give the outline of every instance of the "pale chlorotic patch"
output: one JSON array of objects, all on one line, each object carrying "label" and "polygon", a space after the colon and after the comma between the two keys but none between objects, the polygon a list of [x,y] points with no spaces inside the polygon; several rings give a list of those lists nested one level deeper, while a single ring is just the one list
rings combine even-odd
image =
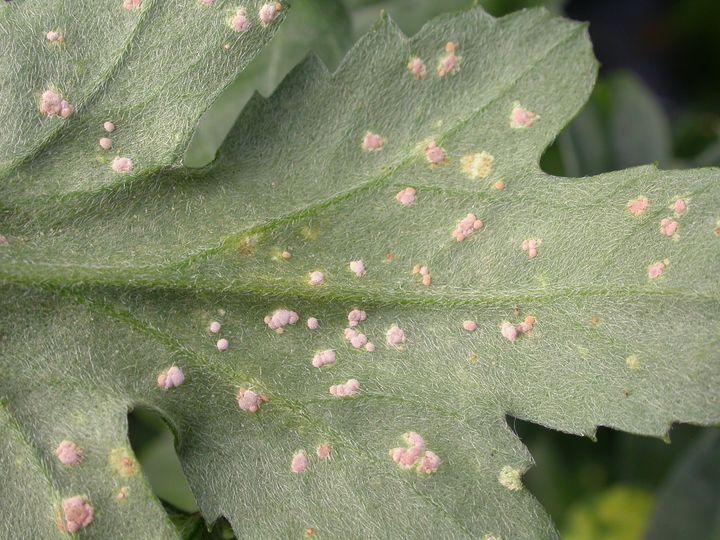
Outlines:
[{"label": "pale chlorotic patch", "polygon": [[349,265],[350,271],[354,273],[358,277],[363,277],[366,273],[364,262],[361,260],[350,261]]},{"label": "pale chlorotic patch", "polygon": [[65,119],[69,117],[74,111],[74,107],[58,93],[51,89],[47,89],[41,95],[39,107],[41,114],[49,118],[54,118],[59,117]]},{"label": "pale chlorotic patch", "polygon": [[445,54],[440,59],[438,63],[437,70],[438,75],[442,78],[448,76],[456,74],[459,69],[460,63],[462,60],[461,56],[456,55],[456,46],[454,42],[448,42],[445,47]]},{"label": "pale chlorotic patch", "polygon": [[138,471],[138,465],[136,460],[132,457],[128,448],[123,447],[119,447],[111,450],[109,454],[109,462],[112,469],[120,476],[126,478],[136,475]]},{"label": "pale chlorotic patch", "polygon": [[353,378],[340,385],[332,385],[329,389],[330,394],[336,397],[349,397],[355,395],[360,389],[360,385],[358,380]]},{"label": "pale chlorotic patch", "polygon": [[522,251],[526,252],[531,259],[537,257],[538,253],[538,245],[540,241],[535,239],[527,239],[522,242],[521,247]]},{"label": "pale chlorotic patch", "polygon": [[121,173],[131,173],[134,168],[134,164],[132,160],[127,157],[118,156],[113,159],[111,166],[114,172]]},{"label": "pale chlorotic patch", "polygon": [[157,386],[162,389],[165,390],[178,387],[183,384],[185,378],[181,369],[177,366],[173,366],[168,369],[160,373],[157,378]]},{"label": "pale chlorotic patch", "polygon": [[250,22],[247,16],[246,10],[243,8],[238,8],[230,19],[229,21],[229,25],[235,32],[242,33],[246,32],[250,27]]},{"label": "pale chlorotic patch", "polygon": [[315,271],[309,272],[309,276],[308,283],[312,286],[319,286],[325,283],[325,277],[322,271]]},{"label": "pale chlorotic patch", "polygon": [[425,450],[425,441],[423,437],[415,432],[407,432],[403,436],[406,446],[394,448],[389,451],[389,455],[398,466],[402,469],[409,470],[415,467],[417,472],[425,474],[435,473],[443,461],[434,452]]},{"label": "pale chlorotic patch", "polygon": [[367,131],[364,136],[361,146],[361,148],[365,151],[371,152],[380,150],[385,144],[385,140],[379,135],[370,131]]},{"label": "pale chlorotic patch", "polygon": [[303,451],[298,451],[293,455],[290,468],[293,473],[298,474],[306,472],[308,465],[308,461],[306,456]]},{"label": "pale chlorotic patch", "polygon": [[240,388],[238,392],[237,399],[238,405],[240,409],[246,412],[254,413],[258,411],[260,407],[267,399],[252,390]]},{"label": "pale chlorotic patch", "polygon": [[74,533],[86,527],[92,523],[94,515],[93,507],[89,503],[84,497],[77,495],[63,500],[64,526],[65,532]]},{"label": "pale chlorotic patch", "polygon": [[650,204],[648,199],[644,196],[640,196],[632,200],[627,203],[628,212],[634,217],[639,217],[645,214]]},{"label": "pale chlorotic patch", "polygon": [[73,441],[67,440],[63,440],[58,446],[55,451],[55,453],[59,461],[64,465],[71,466],[77,465],[83,460],[83,452]]},{"label": "pale chlorotic patch", "polygon": [[396,194],[396,199],[401,205],[406,206],[412,206],[416,201],[416,190],[411,187],[407,187],[402,190]]},{"label": "pale chlorotic patch", "polygon": [[427,71],[426,64],[421,58],[417,57],[411,57],[407,65],[407,69],[413,76],[415,80],[420,80],[426,77]]},{"label": "pale chlorotic patch", "polygon": [[278,2],[271,3],[267,3],[262,6],[259,11],[259,18],[263,26],[268,26],[274,21],[277,16],[282,10],[282,4]]},{"label": "pale chlorotic patch", "polygon": [[475,214],[470,213],[460,221],[453,232],[452,237],[458,242],[462,242],[477,231],[481,230],[484,226],[483,222],[477,218]]},{"label": "pale chlorotic patch", "polygon": [[395,347],[399,347],[406,343],[407,338],[403,330],[396,325],[392,325],[386,332],[386,340],[388,345]]},{"label": "pale chlorotic patch", "polygon": [[103,137],[101,138],[100,138],[98,143],[101,148],[106,151],[112,149],[113,145],[111,138]]},{"label": "pale chlorotic patch", "polygon": [[526,129],[532,126],[540,117],[536,114],[526,109],[518,102],[514,102],[510,117],[510,127],[514,129]]},{"label": "pale chlorotic patch", "polygon": [[326,365],[333,365],[336,361],[336,355],[334,350],[325,350],[315,354],[312,360],[312,365],[316,368],[320,368]]},{"label": "pale chlorotic patch", "polygon": [[481,151],[483,152],[467,155],[461,158],[461,171],[467,176],[472,179],[486,178],[491,174],[494,161],[494,156],[485,151]]},{"label": "pale chlorotic patch", "polygon": [[502,468],[497,479],[501,485],[511,491],[519,491],[523,489],[522,476],[522,471],[507,465]]},{"label": "pale chlorotic patch", "polygon": [[626,358],[626,364],[629,370],[638,370],[640,367],[640,362],[638,356],[634,354],[632,354]]}]

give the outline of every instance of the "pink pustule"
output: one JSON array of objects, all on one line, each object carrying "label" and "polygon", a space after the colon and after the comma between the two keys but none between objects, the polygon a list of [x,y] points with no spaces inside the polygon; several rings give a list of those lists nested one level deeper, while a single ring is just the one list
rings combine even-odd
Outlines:
[{"label": "pink pustule", "polygon": [[78,465],[82,461],[83,455],[82,451],[74,442],[67,440],[63,440],[58,446],[55,451],[55,453],[61,463],[68,466]]},{"label": "pink pustule", "polygon": [[42,114],[49,118],[59,117],[64,118],[68,118],[74,111],[74,107],[67,101],[63,99],[59,94],[52,90],[48,89],[41,96],[39,108]]},{"label": "pink pustule", "polygon": [[47,41],[51,43],[63,43],[64,40],[62,35],[59,32],[55,31],[51,31],[47,32],[46,37]]},{"label": "pink pustule", "polygon": [[408,70],[413,76],[416,80],[420,80],[424,78],[427,73],[427,69],[425,63],[421,58],[417,57],[412,57],[409,61],[407,65]]},{"label": "pink pustule", "polygon": [[320,271],[314,271],[309,273],[309,278],[308,283],[312,286],[318,286],[324,284],[325,280],[324,274]]},{"label": "pink pustule", "polygon": [[366,272],[365,266],[362,260],[356,260],[350,262],[349,267],[352,272],[358,277],[363,277]]},{"label": "pink pustule", "polygon": [[314,317],[310,317],[309,319],[308,317],[306,324],[308,329],[313,330],[317,330],[319,327],[319,323],[318,319]]},{"label": "pink pustule", "polygon": [[9,242],[5,236],[0,234],[0,247],[4,247],[9,246]]},{"label": "pink pustule", "polygon": [[294,454],[291,463],[291,472],[298,474],[306,472],[308,465],[308,461],[303,451],[299,451]]},{"label": "pink pustule", "polygon": [[263,26],[267,26],[271,24],[282,10],[282,5],[278,1],[273,3],[267,3],[262,6],[259,11],[259,17],[261,22]]},{"label": "pink pustule", "polygon": [[367,319],[367,315],[365,311],[357,309],[354,309],[349,312],[347,317],[348,321],[350,327],[354,327]]},{"label": "pink pustule", "polygon": [[117,156],[113,160],[111,166],[114,171],[120,173],[129,173],[133,171],[134,167],[133,161],[130,158]]},{"label": "pink pustule", "polygon": [[124,9],[130,11],[136,9],[140,7],[142,3],[142,0],[123,0],[123,4],[122,5]]},{"label": "pink pustule", "polygon": [[667,265],[664,261],[658,261],[648,266],[648,275],[650,279],[656,279],[662,276],[665,270]]},{"label": "pink pustule", "polygon": [[330,458],[332,450],[331,444],[326,443],[319,445],[316,449],[316,454],[318,458],[322,460],[326,460]]},{"label": "pink pustule", "polygon": [[476,217],[475,214],[470,213],[459,222],[453,233],[453,237],[456,241],[461,242],[475,232],[482,229],[484,226],[483,222]]},{"label": "pink pustule", "polygon": [[354,348],[359,349],[365,347],[369,342],[367,337],[363,334],[356,331],[351,328],[346,328],[344,332],[344,336],[351,344]]},{"label": "pink pustule", "polygon": [[264,401],[262,397],[254,391],[247,389],[240,389],[238,392],[237,399],[239,407],[242,411],[253,413],[257,412]]},{"label": "pink pustule", "polygon": [[526,109],[517,102],[515,102],[510,116],[510,126],[514,129],[526,129],[530,127],[539,119],[538,115]]},{"label": "pink pustule", "polygon": [[334,350],[326,350],[315,354],[312,360],[313,367],[318,368],[322,368],[323,366],[335,364],[336,360],[336,355]]},{"label": "pink pustule", "polygon": [[430,451],[426,451],[421,457],[417,467],[417,471],[421,473],[428,474],[433,473],[437,471],[442,462],[440,458],[434,452]]},{"label": "pink pustule", "polygon": [[374,343],[368,341],[365,345],[364,347],[365,351],[371,353],[375,351],[375,347]]},{"label": "pink pustule", "polygon": [[536,321],[535,317],[531,316],[527,316],[522,323],[516,326],[516,329],[519,334],[524,334],[530,332],[534,327],[535,321]]},{"label": "pink pustule", "polygon": [[290,251],[286,250],[281,253],[282,260],[289,261],[292,257],[292,255]]},{"label": "pink pustule", "polygon": [[221,328],[221,324],[216,321],[212,321],[209,327],[209,331],[214,334],[215,334],[219,333]]},{"label": "pink pustule", "polygon": [[630,214],[634,217],[639,217],[645,214],[649,205],[649,200],[645,197],[639,197],[635,199],[630,201],[629,200],[627,207]]},{"label": "pink pustule", "polygon": [[686,212],[687,208],[687,202],[683,199],[677,199],[674,204],[673,208],[676,214],[681,215],[682,215]]},{"label": "pink pustule", "polygon": [[168,369],[160,373],[157,378],[157,386],[162,389],[165,390],[178,387],[183,384],[185,379],[182,370],[176,366],[173,366]]},{"label": "pink pustule", "polygon": [[669,218],[662,218],[660,225],[660,230],[662,234],[666,236],[671,237],[677,232],[678,226],[678,222]]},{"label": "pink pustule", "polygon": [[369,131],[367,131],[363,139],[361,147],[365,151],[371,152],[379,150],[385,145],[385,140],[379,135]]},{"label": "pink pustule", "polygon": [[386,332],[386,340],[389,346],[398,347],[406,343],[406,336],[403,330],[396,325],[392,325]]},{"label": "pink pustule", "polygon": [[63,500],[63,510],[65,522],[64,525],[66,531],[72,533],[76,532],[86,527],[92,523],[94,511],[92,506],[81,496],[74,496]]},{"label": "pink pustule", "polygon": [[350,379],[343,384],[331,386],[329,390],[330,394],[336,397],[349,397],[354,395],[360,390],[360,385],[357,379]]},{"label": "pink pustule", "polygon": [[522,250],[528,254],[529,258],[535,258],[538,254],[538,241],[533,239],[527,239],[523,241],[521,246]]},{"label": "pink pustule", "polygon": [[446,163],[446,158],[445,151],[440,147],[433,141],[429,143],[425,150],[425,155],[426,159],[431,165],[436,166],[442,165]]},{"label": "pink pustule", "polygon": [[474,321],[470,320],[467,320],[463,321],[463,329],[469,332],[475,332],[477,329],[477,325]]},{"label": "pink pustule", "polygon": [[106,137],[103,137],[99,139],[99,146],[104,150],[109,150],[112,148],[113,144],[111,139]]},{"label": "pink pustule", "polygon": [[229,343],[227,339],[223,338],[221,338],[221,339],[217,341],[216,346],[218,350],[222,352],[227,350],[229,346]]},{"label": "pink pustule", "polygon": [[396,199],[401,205],[406,206],[412,206],[416,201],[416,190],[411,187],[407,187],[402,190],[396,194]]},{"label": "pink pustule", "polygon": [[230,26],[235,32],[242,33],[247,31],[250,26],[250,22],[247,16],[245,9],[239,8],[235,13],[233,17],[230,22]]},{"label": "pink pustule", "polygon": [[437,68],[438,76],[443,77],[453,75],[458,71],[461,58],[455,54],[456,48],[455,44],[452,42],[448,42],[445,47],[445,55],[441,57]]},{"label": "pink pustule", "polygon": [[103,127],[106,132],[111,133],[115,130],[115,124],[109,121],[105,121],[107,122],[104,122]]},{"label": "pink pustule", "polygon": [[288,325],[295,325],[300,318],[296,312],[285,309],[278,309],[271,315],[266,316],[264,319],[265,324],[272,330],[278,331],[282,331],[283,328]]},{"label": "pink pustule", "polygon": [[515,342],[518,337],[518,332],[515,326],[508,322],[503,322],[501,328],[501,333],[504,338],[511,342]]}]

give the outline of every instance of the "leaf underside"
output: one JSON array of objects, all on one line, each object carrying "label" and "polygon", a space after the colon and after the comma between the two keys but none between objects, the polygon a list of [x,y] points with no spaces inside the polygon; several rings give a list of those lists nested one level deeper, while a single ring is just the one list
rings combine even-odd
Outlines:
[{"label": "leaf underside", "polygon": [[[80,128],[49,140],[23,162],[10,161],[0,188],[4,203],[0,226],[10,245],[0,248],[0,276],[6,283],[0,303],[3,475],[24,480],[2,485],[2,532],[52,538],[62,498],[81,493],[95,507],[95,519],[83,532],[89,537],[173,538],[175,532],[140,474],[112,466],[120,452],[128,452],[126,411],[139,405],[157,410],[175,431],[184,472],[208,522],[225,515],[239,538],[302,537],[309,528],[320,538],[483,538],[555,538],[549,518],[527,490],[511,491],[497,481],[504,466],[526,471],[532,459],[504,420],[507,413],[567,432],[592,436],[597,425],[662,437],[673,421],[709,424],[720,422],[718,351],[719,307],[718,169],[668,173],[649,166],[580,179],[549,177],[537,167],[541,152],[581,107],[595,81],[596,65],[584,26],[533,9],[495,20],[476,8],[461,15],[437,18],[408,40],[385,18],[355,46],[333,75],[312,57],[294,70],[272,97],[251,99],[213,164],[195,171],[163,159],[128,176],[111,175]],[[430,475],[400,469],[387,454],[409,430],[419,432],[443,463]],[[363,308],[369,318],[358,327],[377,347],[372,353],[354,349],[343,337],[349,310]],[[462,170],[462,157],[485,151],[495,157],[488,177],[471,179]],[[62,439],[74,440],[86,453],[81,465],[63,468],[52,453]],[[302,320],[277,335],[262,320],[279,307],[295,310]],[[255,415],[238,409],[237,390],[250,388],[269,398]],[[157,374],[174,364],[184,370],[185,384],[165,392],[156,387]],[[455,42],[460,70],[443,78],[435,71],[448,41]],[[470,212],[485,225],[461,243],[452,239],[453,228]],[[535,328],[511,343],[500,334],[502,322],[518,323],[535,316]],[[515,101],[540,117],[526,130],[509,127]],[[327,390],[352,378],[361,382],[358,395],[335,398]],[[310,364],[316,351],[335,349],[338,363],[319,370]],[[447,163],[431,167],[424,155],[430,140],[445,149]],[[387,345],[384,334],[394,323],[404,330],[408,340],[401,348]],[[381,134],[386,144],[374,153],[360,149],[366,130]],[[417,81],[405,67],[412,55],[425,59],[428,76]],[[128,153],[140,164],[156,155],[146,139]],[[294,475],[289,462],[301,449],[308,457],[308,471]],[[417,202],[407,208],[394,195],[406,187],[416,188]],[[632,217],[627,204],[640,196],[650,201],[644,215]],[[433,282],[426,288],[411,271],[415,264],[427,265]],[[675,239],[660,234],[663,217],[679,222]],[[363,259],[368,274],[359,278],[348,270],[349,261]],[[97,119],[107,117],[108,103],[87,101]],[[530,258],[520,247],[528,239],[538,240],[538,257]],[[647,267],[664,260],[664,274],[650,280]],[[332,444],[331,460],[318,460],[315,447]],[[323,271],[325,284],[309,286],[308,272]],[[687,212],[676,216],[672,208],[678,197],[687,202]],[[309,316],[321,321],[316,332],[304,327]],[[207,332],[214,320],[223,323],[218,337]],[[225,353],[214,347],[219,336],[230,341]],[[477,322],[476,332],[463,331],[464,319]],[[116,498],[122,486],[130,487],[127,499]]]}]

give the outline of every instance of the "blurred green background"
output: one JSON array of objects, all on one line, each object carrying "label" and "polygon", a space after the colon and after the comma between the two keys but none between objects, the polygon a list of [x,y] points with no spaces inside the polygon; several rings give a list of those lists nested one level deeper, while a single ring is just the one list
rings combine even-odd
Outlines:
[{"label": "blurred green background", "polygon": [[[313,52],[331,69],[335,69],[349,49],[379,18],[382,10],[389,14],[406,34],[413,35],[426,22],[441,13],[459,11],[479,3],[495,17],[526,7],[540,6],[590,24],[590,33],[601,68],[599,81],[587,105],[546,152],[540,164],[547,173],[566,176],[583,176],[652,162],[665,169],[720,165],[720,0],[293,0],[288,16],[275,38],[204,116],[186,153],[185,164],[200,168],[215,159],[219,146],[253,92],[268,96],[292,68]],[[525,476],[526,485],[547,509],[565,540],[610,540],[659,539],[720,540],[720,429],[675,425],[667,441],[627,434],[600,427],[595,441],[556,432],[509,417],[508,422],[529,448],[537,463]],[[131,442],[146,475],[185,539],[234,538],[226,522],[218,522],[209,532],[185,480],[175,451],[173,434],[155,413],[138,409],[129,415]]]}]

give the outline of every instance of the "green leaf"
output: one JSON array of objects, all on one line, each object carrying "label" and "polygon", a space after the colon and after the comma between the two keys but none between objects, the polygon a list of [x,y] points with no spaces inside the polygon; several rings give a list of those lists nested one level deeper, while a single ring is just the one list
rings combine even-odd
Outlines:
[{"label": "green leaf", "polygon": [[[10,419],[45,468],[57,498],[83,493],[97,511],[87,535],[112,538],[120,521],[147,527],[157,539],[169,526],[158,504],[148,504],[141,475],[133,475],[126,504],[116,504],[117,470],[104,466],[115,448],[126,446],[126,411],[139,405],[158,411],[177,436],[180,461],[207,523],[226,516],[238,537],[385,537],[554,538],[557,534],[543,510],[518,480],[532,459],[505,422],[506,414],[572,433],[592,436],[597,424],[662,437],[673,421],[707,424],[720,420],[718,353],[719,304],[718,171],[666,172],[650,166],[580,180],[549,177],[538,168],[539,156],[589,95],[597,71],[585,27],[536,9],[495,20],[477,9],[435,20],[409,40],[386,18],[358,43],[333,75],[314,58],[296,68],[270,99],[253,98],[215,161],[203,170],[172,169],[135,175],[123,187],[5,208],[0,225],[10,244],[1,249],[0,275],[7,283],[0,308],[2,343],[0,388]],[[409,431],[419,432],[442,461],[434,474],[402,469],[388,455]],[[65,141],[10,174],[29,189],[56,166]],[[376,345],[372,353],[353,348],[342,335],[354,308],[368,312],[358,329]],[[485,151],[495,157],[488,178],[470,178],[463,171],[463,158]],[[85,449],[86,460],[76,467],[62,467],[52,452],[66,438]],[[302,320],[278,335],[262,321],[279,308],[295,310]],[[449,40],[462,58],[458,73],[441,78],[435,70]],[[513,130],[509,117],[516,101],[541,116],[531,127]],[[460,243],[452,231],[469,212],[482,219],[485,226]],[[185,383],[168,391],[157,388],[157,376],[174,365],[183,370]],[[255,414],[238,408],[238,392],[251,389],[267,398]],[[4,519],[34,533],[47,522],[22,520],[18,508],[0,506]],[[513,343],[500,334],[503,322],[518,326],[529,315],[537,320]],[[356,396],[337,399],[328,389],[355,377],[361,385]],[[424,153],[431,140],[444,149],[448,163],[431,167]],[[384,137],[383,149],[366,153],[360,146],[368,129]],[[416,81],[406,67],[411,56],[425,58],[428,76]],[[336,351],[336,365],[313,368],[313,354],[330,348]],[[678,239],[662,236],[659,221],[667,216],[679,221]],[[386,343],[386,332],[395,324],[405,331],[407,342],[397,347]],[[650,203],[643,216],[630,216],[627,203],[643,195]],[[417,204],[405,208],[395,196],[408,185],[416,189]],[[299,450],[308,456],[307,472],[294,474],[290,462]],[[427,264],[433,282],[426,288],[412,271],[415,264]],[[662,276],[650,280],[647,266],[668,259]],[[356,278],[347,265],[362,258],[368,273]],[[680,196],[689,202],[682,217],[668,209]],[[529,239],[540,240],[534,259],[520,248]],[[317,445],[333,445],[329,461],[314,456]],[[310,286],[310,271],[323,271],[325,284]],[[304,327],[309,316],[321,321],[316,332]],[[212,320],[223,323],[219,336],[207,331]],[[463,320],[476,321],[476,332],[463,331]],[[214,346],[219,337],[230,342],[224,353]]]}]

